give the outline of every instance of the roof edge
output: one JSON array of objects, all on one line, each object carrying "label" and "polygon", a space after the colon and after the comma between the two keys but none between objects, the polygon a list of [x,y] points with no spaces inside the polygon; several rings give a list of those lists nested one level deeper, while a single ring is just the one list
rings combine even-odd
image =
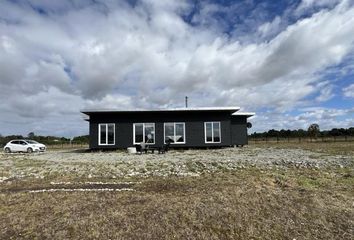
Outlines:
[{"label": "roof edge", "polygon": [[257,113],[253,112],[236,112],[231,115],[233,116],[246,116],[247,118],[255,115]]},{"label": "roof edge", "polygon": [[94,113],[115,112],[119,113],[130,112],[163,112],[184,111],[225,111],[236,112],[241,109],[239,108],[241,107],[191,107],[187,108],[180,108],[152,109],[128,109],[124,110],[110,109],[83,109],[79,111],[82,113],[87,114]]}]

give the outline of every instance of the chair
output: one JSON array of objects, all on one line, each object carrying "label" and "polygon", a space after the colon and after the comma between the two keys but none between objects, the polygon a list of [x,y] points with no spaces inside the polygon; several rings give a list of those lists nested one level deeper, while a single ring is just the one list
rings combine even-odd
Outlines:
[{"label": "chair", "polygon": [[135,145],[136,149],[136,152],[140,154],[142,154],[143,153],[142,146],[138,144]]},{"label": "chair", "polygon": [[163,145],[163,146],[159,148],[159,155],[160,153],[163,154],[165,153],[168,152],[170,144],[170,142],[167,143]]},{"label": "chair", "polygon": [[148,145],[147,145],[144,143],[139,143],[141,144],[137,144],[135,145],[137,153],[141,154],[143,153],[147,153],[148,149]]}]

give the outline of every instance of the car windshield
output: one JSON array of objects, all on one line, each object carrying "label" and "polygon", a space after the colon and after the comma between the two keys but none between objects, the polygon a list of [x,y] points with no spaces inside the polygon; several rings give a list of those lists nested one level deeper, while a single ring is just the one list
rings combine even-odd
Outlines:
[{"label": "car windshield", "polygon": [[26,140],[27,143],[32,144],[38,144],[38,142],[31,140]]}]

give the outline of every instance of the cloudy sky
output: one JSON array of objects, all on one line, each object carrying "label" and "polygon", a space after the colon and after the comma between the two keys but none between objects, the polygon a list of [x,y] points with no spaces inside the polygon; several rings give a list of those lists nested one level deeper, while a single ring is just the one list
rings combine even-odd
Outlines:
[{"label": "cloudy sky", "polygon": [[32,131],[44,135],[74,136],[88,133],[88,123],[82,120],[81,109],[90,108],[113,108],[118,109],[184,107],[184,97],[189,96],[189,106],[239,106],[245,111],[255,111],[258,115],[251,120],[253,127],[250,132],[272,129],[288,129],[307,128],[310,123],[319,123],[321,129],[354,126],[354,0],[320,0],[258,1],[254,0],[236,1],[189,1],[133,0],[129,1],[101,0],[63,0],[59,1],[39,0],[0,0],[0,134],[26,134]]}]

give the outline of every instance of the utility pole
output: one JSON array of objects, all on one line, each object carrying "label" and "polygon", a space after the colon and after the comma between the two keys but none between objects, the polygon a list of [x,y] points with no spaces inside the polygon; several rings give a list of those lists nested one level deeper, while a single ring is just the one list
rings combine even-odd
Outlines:
[{"label": "utility pole", "polygon": [[186,96],[185,99],[185,107],[188,108],[188,96]]}]

